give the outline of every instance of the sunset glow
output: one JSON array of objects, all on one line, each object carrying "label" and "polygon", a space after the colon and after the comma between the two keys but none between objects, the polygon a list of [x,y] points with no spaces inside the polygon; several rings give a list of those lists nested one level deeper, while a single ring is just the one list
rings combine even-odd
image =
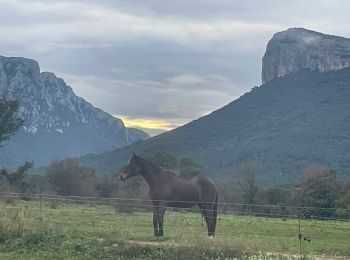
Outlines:
[{"label": "sunset glow", "polygon": [[174,128],[174,124],[171,123],[166,121],[155,119],[150,119],[140,118],[132,119],[122,116],[116,116],[121,119],[122,119],[126,127],[136,127],[152,129],[158,129],[166,131],[172,130]]}]

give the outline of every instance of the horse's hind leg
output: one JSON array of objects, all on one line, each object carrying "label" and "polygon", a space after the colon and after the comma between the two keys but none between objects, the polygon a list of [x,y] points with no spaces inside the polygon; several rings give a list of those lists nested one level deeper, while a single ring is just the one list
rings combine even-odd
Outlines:
[{"label": "horse's hind leg", "polygon": [[215,228],[213,222],[213,220],[211,214],[207,214],[207,216],[205,216],[205,218],[207,225],[208,231],[208,235],[209,237],[213,237],[215,234]]},{"label": "horse's hind leg", "polygon": [[166,208],[165,207],[161,207],[160,209],[159,207],[159,217],[158,221],[159,231],[159,236],[163,236],[163,224],[164,216]]},{"label": "horse's hind leg", "polygon": [[158,219],[157,214],[154,210],[153,216],[153,220],[154,232],[154,236],[158,236]]},{"label": "horse's hind leg", "polygon": [[213,237],[215,234],[215,230],[213,218],[211,213],[209,210],[208,214],[209,213],[206,218],[207,225],[208,229],[208,235],[209,237]]},{"label": "horse's hind leg", "polygon": [[215,230],[215,226],[214,228],[212,218],[211,211],[206,209],[208,208],[206,204],[207,203],[201,203],[197,205],[201,208],[202,216],[203,216],[205,220],[207,225],[208,235],[210,237],[214,236]]}]

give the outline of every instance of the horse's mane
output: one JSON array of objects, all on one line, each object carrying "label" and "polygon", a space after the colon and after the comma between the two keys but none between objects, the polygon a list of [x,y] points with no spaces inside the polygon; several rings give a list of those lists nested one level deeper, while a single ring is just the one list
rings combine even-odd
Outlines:
[{"label": "horse's mane", "polygon": [[137,157],[140,159],[141,159],[144,164],[147,164],[147,166],[151,166],[153,168],[157,170],[157,172],[162,173],[166,173],[170,174],[175,177],[179,177],[179,175],[177,175],[174,171],[161,167],[155,163],[151,161],[145,159],[141,157]]},{"label": "horse's mane", "polygon": [[174,170],[165,169],[161,167],[160,167],[163,171],[168,173],[176,177],[178,177],[180,176],[173,171]]}]

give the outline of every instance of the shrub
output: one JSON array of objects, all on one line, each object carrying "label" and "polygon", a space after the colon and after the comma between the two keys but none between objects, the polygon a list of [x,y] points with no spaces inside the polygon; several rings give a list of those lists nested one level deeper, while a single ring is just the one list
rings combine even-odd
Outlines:
[{"label": "shrub", "polygon": [[69,160],[57,161],[52,163],[47,169],[46,173],[48,181],[52,188],[57,194],[62,195],[92,196],[95,195],[95,186],[96,178],[95,171],[91,168],[80,166],[73,160],[67,159]]}]

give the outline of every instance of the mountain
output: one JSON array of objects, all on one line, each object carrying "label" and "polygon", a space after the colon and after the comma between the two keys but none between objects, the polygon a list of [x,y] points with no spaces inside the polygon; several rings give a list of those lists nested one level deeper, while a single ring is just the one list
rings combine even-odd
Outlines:
[{"label": "mountain", "polygon": [[145,156],[161,151],[173,153],[180,157],[190,157],[202,163],[210,173],[221,172],[228,173],[245,161],[257,161],[266,173],[283,178],[287,175],[293,175],[302,169],[310,163],[319,163],[336,169],[346,173],[350,171],[350,163],[348,156],[350,149],[350,67],[342,70],[323,73],[315,71],[303,71],[273,80],[255,89],[213,113],[174,130],[124,148],[97,155],[92,155],[80,158],[80,162],[104,171],[114,171],[126,163],[132,151]]},{"label": "mountain", "polygon": [[12,168],[21,164],[26,160],[33,160],[37,167],[48,163],[52,160],[92,153],[99,153],[119,147],[123,147],[132,143],[149,137],[145,132],[135,129],[125,127],[122,121],[95,107],[83,99],[76,96],[70,87],[61,79],[49,72],[40,72],[39,64],[33,60],[24,58],[0,56],[0,98],[20,101],[19,116],[24,119],[24,125],[21,130],[11,137],[9,141],[3,142],[0,151],[0,166]]},{"label": "mountain", "polygon": [[273,79],[297,72],[303,69],[317,70],[321,72],[325,72],[342,69],[350,66],[350,39],[336,36],[328,35],[313,31],[308,30],[301,28],[293,28],[277,33],[276,33],[267,45],[266,51],[262,61],[263,62],[262,75],[262,82],[265,83]]},{"label": "mountain", "polygon": [[[320,70],[306,69],[301,66],[295,71],[268,81],[260,87],[256,87],[236,100],[222,108],[208,115],[176,129],[144,141],[140,141],[127,147],[97,155],[90,155],[80,158],[80,162],[105,172],[117,170],[126,163],[132,151],[144,156],[148,156],[160,151],[169,152],[181,157],[190,157],[204,165],[207,173],[214,175],[231,173],[240,166],[242,162],[255,161],[261,166],[262,172],[265,177],[279,181],[290,181],[310,163],[318,163],[338,170],[340,175],[350,175],[350,163],[348,156],[350,149],[350,68],[321,72]],[[266,63],[266,54],[263,66],[271,66]],[[271,59],[272,64],[279,62]],[[284,53],[279,54],[284,57]]]}]

